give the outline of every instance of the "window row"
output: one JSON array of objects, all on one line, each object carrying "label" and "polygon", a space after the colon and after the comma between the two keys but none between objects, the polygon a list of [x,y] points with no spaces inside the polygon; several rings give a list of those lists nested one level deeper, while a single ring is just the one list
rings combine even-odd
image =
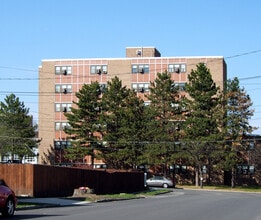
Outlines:
[{"label": "window row", "polygon": [[[134,91],[143,93],[144,92],[149,92],[149,89],[150,83],[132,83],[131,87]],[[179,88],[177,89],[180,91],[184,91],[185,87],[185,83],[183,82],[181,83],[175,83],[174,86]]]},{"label": "window row", "polygon": [[[168,72],[173,73],[182,73],[186,72],[186,64],[169,64],[168,67]],[[138,65],[132,65],[132,73],[149,73],[149,65],[147,64],[142,64]]]},{"label": "window row", "polygon": [[[55,93],[62,93],[66,94],[68,93],[72,93],[72,85],[70,84],[56,84],[55,87]],[[100,84],[100,92],[104,93],[107,87],[107,84]]]},{"label": "window row", "polygon": [[[90,68],[90,73],[93,74],[107,74],[107,65],[91,65]],[[56,66],[55,69],[55,74],[58,75],[71,75],[72,73],[72,67],[70,66]]]},{"label": "window row", "polygon": [[[182,73],[186,72],[186,64],[169,64],[168,67],[168,72],[173,73]],[[107,65],[91,65],[90,68],[90,73],[93,74],[106,74],[108,73],[108,69]],[[149,73],[149,64],[134,64],[136,65],[132,65],[132,73]],[[70,66],[56,66],[55,69],[55,74],[59,75],[60,74],[67,75],[71,75],[72,73],[72,67]]]},{"label": "window row", "polygon": [[67,112],[71,112],[71,110],[72,104],[70,103],[56,103],[55,106],[55,111],[58,112],[65,112],[63,113]]},{"label": "window row", "polygon": [[[60,84],[56,84],[55,87],[55,93],[62,93],[66,94],[68,93],[72,93],[72,85],[68,84],[69,85],[63,84],[65,85]],[[148,92],[149,90],[149,83],[133,83],[132,85],[132,89],[138,92]],[[185,83],[174,83],[176,84],[174,85],[179,87],[179,91],[184,91]],[[103,93],[105,92],[107,88],[107,84],[100,84],[100,92]]]},{"label": "window row", "polygon": [[[149,92],[149,89],[150,83],[132,83],[131,87],[134,91],[143,93],[145,92]],[[55,106],[55,111],[58,112],[70,112],[72,104],[70,103],[56,103]],[[61,92],[59,93],[63,92],[64,94],[72,92],[71,85],[56,85],[56,93]],[[180,91],[184,91],[185,87],[185,82],[181,82],[183,83],[176,83],[172,86],[178,87],[179,92]],[[107,87],[107,85],[105,84],[100,84],[100,92],[103,93],[106,91]]]}]

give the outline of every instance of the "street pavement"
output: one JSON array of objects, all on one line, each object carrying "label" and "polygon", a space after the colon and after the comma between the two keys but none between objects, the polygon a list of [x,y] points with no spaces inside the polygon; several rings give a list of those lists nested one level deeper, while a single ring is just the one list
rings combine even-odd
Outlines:
[{"label": "street pavement", "polygon": [[[251,193],[233,192],[201,190],[175,190],[172,193],[149,197],[145,199],[138,199],[127,201],[103,203],[94,203],[83,205],[75,205],[75,200],[70,202],[71,206],[59,206],[59,208],[48,208],[40,209],[20,210],[16,212],[13,218],[19,220],[23,219],[46,220],[52,219],[73,220],[95,220],[99,219],[114,220],[116,219],[149,220],[163,219],[168,220],[178,219],[209,220],[247,220],[261,220],[261,211],[260,207],[261,195],[260,193]],[[42,202],[47,201],[58,204],[63,204],[59,201],[47,198],[39,201]],[[66,198],[58,198],[63,201],[68,199]]]},{"label": "street pavement", "polygon": [[[84,205],[90,203],[91,203],[91,201],[79,200],[72,198],[68,198],[50,197],[39,198],[33,197],[18,197],[18,205],[19,203],[19,202],[24,203],[28,203],[39,204],[39,206],[34,207],[37,208],[42,207],[63,206],[71,206]],[[184,191],[177,190],[173,190],[171,194],[174,195],[180,195],[181,191],[183,193]],[[198,190],[197,188],[197,191],[213,191],[211,190]],[[110,200],[101,200],[98,202],[108,201]],[[221,190],[218,192],[227,192]],[[190,191],[193,191],[193,189],[190,189]],[[158,195],[157,197],[163,197]],[[21,209],[25,209],[23,208],[18,208]],[[30,205],[29,207],[26,208],[30,208]]]}]

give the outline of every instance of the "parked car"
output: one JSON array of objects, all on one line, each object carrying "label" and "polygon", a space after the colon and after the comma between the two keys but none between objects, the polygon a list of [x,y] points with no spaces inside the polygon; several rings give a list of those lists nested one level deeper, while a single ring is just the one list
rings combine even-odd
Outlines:
[{"label": "parked car", "polygon": [[9,188],[6,184],[4,180],[0,179],[0,211],[2,214],[2,215],[6,217],[13,216],[16,208],[17,203],[17,199],[13,190]]},{"label": "parked car", "polygon": [[147,186],[152,187],[162,187],[164,188],[173,187],[174,185],[172,180],[165,178],[167,177],[161,176],[154,176],[146,180],[146,182]]}]

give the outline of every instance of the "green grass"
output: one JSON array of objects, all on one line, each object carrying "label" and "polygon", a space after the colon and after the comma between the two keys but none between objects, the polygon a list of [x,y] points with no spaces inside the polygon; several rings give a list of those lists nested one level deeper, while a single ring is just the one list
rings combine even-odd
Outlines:
[{"label": "green grass", "polygon": [[161,194],[168,193],[174,191],[171,189],[160,189],[158,190],[148,190],[143,192],[139,192],[138,195],[151,196],[153,196]]},{"label": "green grass", "polygon": [[136,198],[136,195],[132,194],[124,193],[119,193],[121,194],[117,194],[101,195],[99,196],[101,200],[103,198],[106,199],[131,199]]},{"label": "green grass", "polygon": [[32,207],[36,205],[37,204],[27,203],[28,202],[24,203],[20,203],[20,201],[17,205],[17,208],[19,208]]},{"label": "green grass", "polygon": [[[218,190],[233,191],[250,192],[260,192],[261,194],[261,187],[257,186],[237,186],[233,188],[229,186],[213,186],[203,185],[203,191],[204,189],[211,190]],[[177,188],[192,189],[200,189],[202,188],[191,185],[178,185]]]},{"label": "green grass", "polygon": [[136,193],[127,193],[113,194],[99,195],[91,194],[87,194],[85,198],[86,201],[91,201],[93,202],[98,201],[115,200],[132,199],[145,198],[143,197],[154,196],[160,194],[171,192],[173,190],[167,189],[161,189],[157,190],[149,190]]},{"label": "green grass", "polygon": [[20,202],[18,203],[16,208],[18,209],[29,208],[27,209],[33,208],[46,206],[46,204],[33,203],[25,202]]}]

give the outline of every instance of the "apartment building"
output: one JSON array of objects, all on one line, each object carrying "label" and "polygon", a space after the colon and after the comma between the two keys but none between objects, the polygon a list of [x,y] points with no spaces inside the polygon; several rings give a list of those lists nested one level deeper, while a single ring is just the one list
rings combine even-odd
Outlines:
[{"label": "apartment building", "polygon": [[[106,86],[107,82],[116,76],[119,77],[124,85],[137,91],[137,95],[145,99],[145,94],[149,92],[149,84],[157,77],[157,73],[167,71],[171,74],[173,80],[182,87],[188,79],[188,75],[192,69],[196,69],[196,65],[201,62],[206,64],[210,70],[214,81],[222,89],[227,76],[225,59],[221,56],[206,56],[184,57],[162,57],[160,52],[154,47],[126,47],[126,58],[97,58],[75,59],[48,59],[42,60],[39,70],[39,136],[42,140],[39,147],[39,163],[58,163],[62,162],[62,149],[70,146],[70,141],[67,140],[63,129],[67,124],[66,118],[64,112],[69,112],[72,105],[73,100],[75,100],[75,93],[80,90],[83,84],[89,84],[97,80],[102,86]],[[83,158],[83,162],[90,163],[90,158]],[[97,166],[102,165],[101,161],[95,161]]]}]

